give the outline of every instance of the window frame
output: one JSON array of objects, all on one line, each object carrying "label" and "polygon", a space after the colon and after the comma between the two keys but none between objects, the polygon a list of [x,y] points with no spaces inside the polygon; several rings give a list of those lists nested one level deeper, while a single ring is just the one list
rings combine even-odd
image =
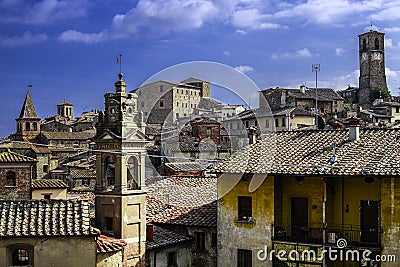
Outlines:
[{"label": "window frame", "polygon": [[249,221],[252,216],[252,197],[250,196],[238,196],[238,221]]}]

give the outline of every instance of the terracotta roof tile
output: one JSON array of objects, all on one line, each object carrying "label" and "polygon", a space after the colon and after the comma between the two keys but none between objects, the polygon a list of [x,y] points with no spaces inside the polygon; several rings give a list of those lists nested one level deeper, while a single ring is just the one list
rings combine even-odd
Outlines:
[{"label": "terracotta roof tile", "polygon": [[149,222],[184,225],[189,226],[193,226],[216,227],[217,207],[216,208],[217,191],[217,179],[210,177],[158,177],[145,180],[148,189],[147,204],[147,217]]},{"label": "terracotta roof tile", "polygon": [[86,130],[88,131],[78,132],[41,132],[41,134],[45,136],[47,139],[58,140],[68,140],[66,139],[75,140],[88,140],[94,137],[96,133],[95,132],[94,130]]},{"label": "terracotta roof tile", "polygon": [[97,253],[105,253],[118,251],[123,249],[127,244],[124,240],[106,236],[104,235],[100,235],[97,239]]},{"label": "terracotta roof tile", "polygon": [[36,180],[32,180],[32,189],[38,189],[55,188],[66,188],[68,187],[66,183],[61,180],[57,179],[34,179]]},{"label": "terracotta roof tile", "polygon": [[0,163],[12,163],[31,162],[35,162],[36,160],[30,157],[29,157],[12,152],[9,149],[8,151],[0,153]]},{"label": "terracotta roof tile", "polygon": [[180,243],[185,242],[192,241],[193,239],[192,237],[178,233],[174,231],[165,228],[157,225],[154,225],[154,231],[153,240],[151,241],[147,241],[146,243],[146,247],[148,250],[169,246]]},{"label": "terracotta roof tile", "polygon": [[88,201],[80,200],[53,200],[49,201],[41,200],[33,200],[29,201],[0,201],[0,237],[4,238],[8,237],[63,236],[90,236],[94,234],[91,231],[89,213],[89,206]]},{"label": "terracotta roof tile", "polygon": [[[301,131],[290,131],[265,134],[258,143],[248,146],[235,153],[227,160],[215,166],[212,171],[216,173],[256,173],[276,175],[343,175],[347,176],[374,175],[381,175],[400,176],[400,129],[360,129],[360,141],[354,142],[349,140],[349,130]],[[332,155],[336,155],[336,160],[331,163]]]},{"label": "terracotta roof tile", "polygon": [[72,179],[96,179],[96,171],[92,170],[80,169],[75,169],[70,171],[70,175]]}]

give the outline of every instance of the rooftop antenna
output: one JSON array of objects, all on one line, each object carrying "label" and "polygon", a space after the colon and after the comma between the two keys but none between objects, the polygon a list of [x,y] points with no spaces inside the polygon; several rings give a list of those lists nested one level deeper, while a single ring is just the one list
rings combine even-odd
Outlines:
[{"label": "rooftop antenna", "polygon": [[119,54],[116,59],[116,63],[119,64],[120,68],[120,72],[118,73],[122,73],[122,54]]}]

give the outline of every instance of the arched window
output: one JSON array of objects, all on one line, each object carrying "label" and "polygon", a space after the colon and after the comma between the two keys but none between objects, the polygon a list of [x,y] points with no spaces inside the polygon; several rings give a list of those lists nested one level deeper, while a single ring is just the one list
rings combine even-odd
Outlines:
[{"label": "arched window", "polygon": [[138,172],[138,168],[137,159],[134,157],[132,156],[128,158],[127,163],[127,189],[129,190],[138,189],[139,187]]},{"label": "arched window", "polygon": [[105,159],[105,174],[107,181],[107,189],[110,190],[114,190],[115,180],[115,160],[114,156],[110,155],[112,156],[107,156]]},{"label": "arched window", "polygon": [[375,38],[375,49],[379,49],[379,42],[378,38]]},{"label": "arched window", "polygon": [[366,40],[364,37],[363,42],[363,50],[366,50]]},{"label": "arched window", "polygon": [[37,123],[35,122],[33,122],[33,131],[37,131]]},{"label": "arched window", "polygon": [[26,131],[30,131],[30,124],[31,123],[27,122],[25,124],[25,129]]},{"label": "arched window", "polygon": [[16,176],[15,172],[11,171],[9,171],[8,173],[7,171],[6,178],[6,186],[16,186]]}]

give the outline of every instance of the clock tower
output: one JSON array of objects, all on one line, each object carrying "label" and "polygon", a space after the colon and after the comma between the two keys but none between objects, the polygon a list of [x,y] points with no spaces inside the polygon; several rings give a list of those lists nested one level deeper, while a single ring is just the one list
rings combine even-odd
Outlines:
[{"label": "clock tower", "polygon": [[145,125],[141,112],[137,112],[137,94],[126,92],[126,84],[120,72],[119,79],[115,84],[115,93],[105,93],[105,112],[99,114],[99,121],[96,126],[97,132],[95,137],[96,149],[96,185],[95,189],[96,199],[96,226],[104,233],[125,240],[127,244],[123,252],[124,266],[144,266],[145,258],[146,226],[146,198],[145,175],[145,160],[146,150],[145,146],[148,141],[145,135]]},{"label": "clock tower", "polygon": [[378,32],[379,31],[369,30],[371,31],[359,35],[359,52],[360,72],[359,83],[358,100],[359,104],[368,106],[370,104],[375,100],[372,97],[372,91],[376,88],[382,88],[387,87],[386,80],[385,69],[384,52],[384,33]]}]

